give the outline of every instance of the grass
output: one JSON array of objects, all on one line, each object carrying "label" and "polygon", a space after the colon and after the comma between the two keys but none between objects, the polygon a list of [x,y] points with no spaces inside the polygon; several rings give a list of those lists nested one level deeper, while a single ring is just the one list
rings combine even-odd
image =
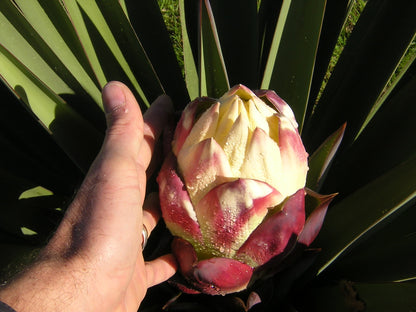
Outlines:
[{"label": "grass", "polygon": [[179,0],[157,0],[160,8],[168,31],[171,39],[178,62],[183,72],[183,49],[182,40],[181,25],[179,13]]},{"label": "grass", "polygon": [[316,104],[319,100],[321,95],[331,75],[346,44],[348,39],[350,36],[366,4],[366,1],[362,0],[354,0],[350,13],[347,18],[345,23],[337,40],[337,43],[335,47],[326,73],[323,80],[320,91],[315,101]]},{"label": "grass", "polygon": [[[179,63],[182,69],[183,67],[183,51],[181,29],[181,24],[179,14],[179,0],[157,0],[160,8],[175,51]],[[348,38],[352,31],[366,3],[364,0],[355,0],[350,14],[345,24],[339,37],[325,77],[321,90],[324,88],[339,57],[340,56]],[[261,4],[259,0],[257,4]]]},{"label": "grass", "polygon": [[[352,8],[339,36],[325,76],[318,96],[316,100],[317,103],[333,71],[350,35],[353,31],[354,27],[357,22],[362,11],[364,10],[367,0],[353,0]],[[183,48],[182,41],[181,24],[179,14],[179,0],[157,0],[160,8],[175,51],[179,64],[183,70]],[[386,86],[386,90],[393,85],[395,80],[400,74],[405,67],[405,64],[415,56],[416,52],[416,39],[412,41],[405,56],[393,75],[390,81]],[[258,0],[258,5],[260,4],[260,0]]]}]

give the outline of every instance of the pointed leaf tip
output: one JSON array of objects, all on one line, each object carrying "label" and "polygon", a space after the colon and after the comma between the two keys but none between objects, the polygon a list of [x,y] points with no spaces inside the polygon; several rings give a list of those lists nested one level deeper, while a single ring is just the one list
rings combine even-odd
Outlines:
[{"label": "pointed leaf tip", "polygon": [[341,127],[325,140],[315,152],[311,156],[309,159],[309,171],[307,176],[307,180],[306,184],[308,188],[318,189],[321,184],[326,172],[328,171],[329,166],[335,155],[340,145],[344,135],[346,128],[346,122]]},{"label": "pointed leaf tip", "polygon": [[298,238],[298,242],[304,245],[308,246],[314,241],[318,234],[323,224],[327,209],[330,203],[338,193],[327,195],[322,195],[312,191],[313,190],[306,189],[307,196],[312,197],[315,201],[315,207],[309,216],[308,216],[303,229]]}]

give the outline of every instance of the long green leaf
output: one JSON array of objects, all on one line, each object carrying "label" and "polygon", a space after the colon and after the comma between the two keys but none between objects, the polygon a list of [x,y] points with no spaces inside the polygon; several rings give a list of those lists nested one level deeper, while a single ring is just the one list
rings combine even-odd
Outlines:
[{"label": "long green leaf", "polygon": [[92,33],[90,33],[88,29],[87,24],[84,18],[83,13],[76,0],[62,0],[66,10],[74,29],[75,30],[83,49],[95,75],[101,88],[106,84],[107,80],[103,69],[96,51],[97,47],[95,47],[91,37]]},{"label": "long green leaf", "polygon": [[344,123],[349,123],[344,139],[344,143],[351,144],[390,77],[406,50],[416,31],[416,2],[409,0],[404,1],[399,5],[389,0],[369,1],[363,11],[345,47],[317,106],[311,119],[306,126],[304,140],[309,149],[315,149],[320,143],[321,138],[329,135]]},{"label": "long green leaf", "polygon": [[[123,52],[118,43],[117,38],[114,37],[113,32],[120,32],[121,26],[111,28],[96,2],[84,0],[77,0],[77,3],[87,24],[92,33],[96,32],[97,38],[91,38],[97,45],[97,46],[104,51],[95,51],[98,53],[104,52],[104,56],[101,62],[101,65],[105,72],[108,80],[116,79],[124,82],[131,87],[139,102],[143,103],[144,107],[149,106],[149,101],[140,86],[135,76],[133,69],[127,60]],[[118,2],[111,1],[107,3],[101,3],[104,7],[114,5],[114,14],[120,16],[124,13],[123,9],[119,6]],[[110,63],[114,62],[118,63],[121,69],[112,73],[107,72],[105,71],[106,61]],[[107,12],[107,18],[111,18],[111,12]],[[124,21],[120,21],[125,25]]]},{"label": "long green leaf", "polygon": [[4,46],[19,59],[33,72],[53,90],[56,94],[73,94],[74,92],[69,85],[72,85],[72,81],[68,81],[66,78],[70,79],[70,74],[57,57],[21,14],[16,7],[11,1],[0,1],[0,22],[1,26],[0,37],[0,43]]},{"label": "long green leaf", "polygon": [[261,88],[266,89],[273,89],[292,107],[299,125],[299,129],[302,130],[307,106],[317,50],[325,8],[326,0],[317,0],[313,1],[284,1],[280,13],[272,45],[262,81]]},{"label": "long green leaf", "polygon": [[316,191],[319,191],[320,183],[321,185],[324,176],[341,142],[345,129],[346,125],[344,125],[322,143],[320,147],[312,154],[308,161],[309,165],[309,170],[308,172],[306,186]]},{"label": "long green leaf", "polygon": [[[55,50],[60,45],[50,47],[47,43],[36,31],[17,7],[10,1],[2,1],[0,4],[0,23],[2,26],[2,31],[0,31],[0,43],[6,48],[55,93],[66,99],[77,112],[90,121],[100,131],[104,130],[105,122],[103,115],[97,104],[101,105],[99,90],[96,86],[93,87],[95,95],[95,100],[89,95],[81,84],[74,75],[73,68],[72,71],[67,67],[71,63],[65,64],[65,60],[61,60]],[[72,53],[66,45],[67,53]],[[80,63],[76,67],[82,71]],[[82,81],[83,76],[81,73],[80,77]]]},{"label": "long green leaf", "polygon": [[[181,108],[189,102],[189,97],[179,64],[177,59],[167,30],[160,10],[156,0],[143,0],[139,1],[133,0],[128,0],[126,3],[126,9],[128,13],[129,20],[139,39],[153,67],[159,78],[165,92],[171,97],[173,102],[177,108]],[[144,77],[148,79],[151,77]]]},{"label": "long green leaf", "polygon": [[[54,52],[61,61],[82,86],[85,91],[93,98],[96,103],[100,103],[101,99],[101,95],[97,80],[91,69],[90,65],[79,42],[75,32],[65,10],[59,1],[47,1],[43,0],[31,1],[17,0],[16,2],[26,19],[48,46],[52,48]],[[59,22],[54,24],[50,17]]]},{"label": "long green leaf", "polygon": [[[72,197],[74,187],[81,181],[82,174],[79,170],[59,146],[50,134],[39,122],[32,112],[27,109],[26,105],[13,94],[5,84],[0,83],[0,96],[3,102],[2,106],[3,112],[0,116],[0,138],[2,150],[0,169],[8,174],[1,174],[4,185],[0,189],[1,198],[17,198],[21,192],[36,185],[41,185],[57,194],[65,194]],[[19,181],[15,184],[10,182],[13,180]]]},{"label": "long green leaf", "polygon": [[325,191],[332,192],[336,191],[341,192],[344,196],[350,193],[381,175],[385,172],[416,154],[416,137],[410,134],[416,133],[416,125],[414,121],[414,117],[416,113],[416,107],[414,104],[416,100],[416,63],[413,63],[390,96],[384,103],[351,147],[340,153],[338,158],[334,163],[327,177]]},{"label": "long green leaf", "polygon": [[184,63],[185,79],[190,98],[193,100],[200,95],[199,88],[200,84],[200,80],[198,74],[197,52],[196,48],[197,44],[197,41],[193,32],[194,28],[197,23],[197,20],[193,23],[190,22],[191,18],[197,14],[197,10],[195,7],[197,3],[194,1],[179,0],[180,16],[181,20],[182,36],[183,43]]},{"label": "long green leaf", "polygon": [[200,0],[201,5],[200,10],[200,26],[199,59],[200,93],[201,96],[208,96],[218,98],[222,96],[230,87],[227,72],[225,65],[214,17],[209,0]]},{"label": "long green leaf", "polygon": [[416,254],[413,249],[416,244],[415,226],[414,221],[416,217],[416,206],[413,204],[403,209],[404,211],[396,217],[388,219],[386,223],[378,226],[369,238],[364,241],[336,263],[328,269],[324,275],[331,279],[341,279],[346,277],[357,282],[373,283],[388,282],[416,279]]},{"label": "long green leaf", "polygon": [[[259,87],[258,82],[258,54],[259,38],[257,4],[257,0],[231,0],[227,1],[215,0],[210,0],[211,5],[219,38],[230,85],[242,84],[252,89],[256,89]],[[231,21],[239,21],[237,22],[229,22]]]},{"label": "long green leaf", "polygon": [[85,173],[99,149],[102,139],[102,134],[98,133],[88,122],[74,111],[58,96],[25,67],[6,49],[0,45],[0,76],[28,106],[51,133],[54,138],[61,147],[78,166]]},{"label": "long green leaf", "polygon": [[327,214],[325,222],[316,242],[316,246],[322,247],[323,251],[318,264],[320,268],[318,274],[320,274],[332,265],[340,257],[348,250],[353,248],[357,243],[379,224],[397,213],[416,197],[416,181],[414,178],[416,175],[416,156],[412,159],[398,166],[381,177],[370,183],[330,208]]},{"label": "long green leaf", "polygon": [[125,13],[117,0],[111,0],[109,1],[99,1],[97,4],[107,23],[117,44],[134,76],[129,77],[139,94],[143,96],[142,100],[144,101],[146,106],[149,106],[151,102],[164,92],[163,88],[160,81],[146,52],[131,25]]},{"label": "long green leaf", "polygon": [[[260,73],[264,73],[268,58],[269,58],[269,52],[271,49],[272,44],[276,44],[276,40],[273,40],[275,35],[276,26],[282,6],[283,0],[261,0],[258,12],[258,28],[259,34],[258,51],[259,57],[258,62],[259,66],[258,81],[259,87],[261,83],[260,79],[263,79],[263,75],[260,75]],[[287,9],[286,5],[284,9]]]},{"label": "long green leaf", "polygon": [[346,0],[340,0],[336,1],[327,1],[322,26],[322,30],[319,42],[317,53],[311,88],[307,112],[305,117],[308,119],[314,108],[318,96],[321,89],[331,61],[339,37],[347,22],[350,13],[353,6],[356,1]]},{"label": "long green leaf", "polygon": [[[375,104],[371,109],[370,113],[368,115],[355,139],[359,136],[379,109],[389,97],[390,95],[397,85],[405,75],[410,67],[414,62],[416,58],[416,54],[408,56],[406,52],[398,63],[402,67],[397,74],[398,67],[390,78],[388,84],[384,87],[383,91],[377,100]],[[407,52],[411,46],[416,42],[416,33],[408,47]]]}]

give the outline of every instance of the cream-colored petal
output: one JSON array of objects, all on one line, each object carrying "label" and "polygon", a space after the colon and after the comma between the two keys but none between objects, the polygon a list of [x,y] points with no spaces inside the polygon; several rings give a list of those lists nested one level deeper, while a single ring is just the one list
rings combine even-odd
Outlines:
[{"label": "cream-colored petal", "polygon": [[256,96],[254,98],[253,96],[253,101],[255,104],[258,111],[266,118],[276,114],[276,110],[271,107],[268,105],[266,103]]},{"label": "cream-colored petal", "polygon": [[240,173],[240,169],[245,159],[245,155],[246,151],[249,134],[248,121],[246,115],[240,115],[233,125],[228,134],[224,142],[223,149],[229,161],[232,173],[234,177],[239,177]]},{"label": "cream-colored petal", "polygon": [[308,155],[304,147],[298,132],[293,126],[292,122],[286,117],[282,116],[280,119],[279,136],[279,145],[281,153],[282,165],[282,172],[284,184],[278,190],[283,194],[288,196],[293,194],[298,190],[304,187],[305,185],[308,168]]},{"label": "cream-colored petal", "polygon": [[213,138],[209,138],[201,142],[186,149],[182,149],[179,153],[177,159],[180,171],[182,175],[189,194],[194,205],[211,189],[217,185],[231,180],[232,174],[227,157],[222,149]]},{"label": "cream-colored petal", "polygon": [[269,126],[266,119],[259,111],[256,106],[256,105],[252,99],[251,99],[246,102],[246,105],[249,117],[250,124],[250,128],[254,131],[254,129],[259,128],[263,129],[267,135],[268,133],[269,135]]},{"label": "cream-colored petal", "polygon": [[224,147],[225,142],[227,138],[232,127],[239,115],[239,101],[241,101],[237,96],[233,96],[228,99],[225,103],[221,103],[219,114],[219,119],[215,135],[215,138],[218,144],[222,147]]},{"label": "cream-colored petal", "polygon": [[279,129],[280,119],[278,115],[279,114],[273,114],[267,118],[267,121],[269,125],[269,135],[275,142],[279,143]]},{"label": "cream-colored petal", "polygon": [[276,142],[271,139],[262,129],[257,128],[254,132],[246,152],[245,160],[241,169],[241,177],[255,179],[266,182],[275,188],[280,192],[279,185],[281,184],[282,170],[280,150]]},{"label": "cream-colored petal", "polygon": [[216,102],[218,103],[213,104],[209,109],[204,112],[194,125],[191,131],[187,137],[181,149],[188,149],[192,145],[197,144],[202,141],[215,135],[215,131],[218,123],[220,102]]}]

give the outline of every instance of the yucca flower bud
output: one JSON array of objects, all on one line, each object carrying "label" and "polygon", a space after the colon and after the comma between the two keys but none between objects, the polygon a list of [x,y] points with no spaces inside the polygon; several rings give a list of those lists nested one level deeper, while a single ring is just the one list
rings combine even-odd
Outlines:
[{"label": "yucca flower bud", "polygon": [[[185,108],[174,134],[171,153],[167,157],[158,177],[161,207],[164,221],[175,238],[171,247],[180,265],[180,270],[188,283],[180,287],[187,292],[201,292],[209,294],[225,294],[245,289],[252,277],[253,270],[282,254],[293,239],[299,236],[305,225],[304,190],[308,166],[306,152],[298,132],[295,117],[290,107],[272,91],[252,91],[243,85],[236,85],[218,100],[205,97],[196,99]],[[313,231],[308,230],[308,235],[316,236],[322,222],[322,217]]]}]

